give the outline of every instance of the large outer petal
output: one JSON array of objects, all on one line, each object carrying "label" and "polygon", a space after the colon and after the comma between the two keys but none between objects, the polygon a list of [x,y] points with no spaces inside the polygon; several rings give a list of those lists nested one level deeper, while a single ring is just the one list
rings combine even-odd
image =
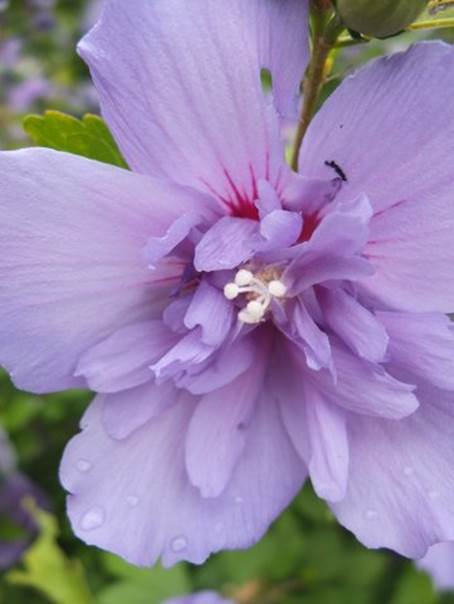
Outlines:
[{"label": "large outer petal", "polygon": [[230,0],[226,3],[215,0],[109,0],[99,24],[80,43],[79,52],[89,65],[101,99],[102,110],[132,168],[140,172],[170,177],[184,183],[215,190],[219,197],[235,202],[256,197],[256,181],[261,178],[270,179],[275,185],[278,181],[283,155],[279,139],[277,114],[261,89],[260,66],[268,66],[275,71],[274,85],[279,106],[285,110],[293,102],[307,62],[307,0]]},{"label": "large outer petal", "polygon": [[181,274],[182,268],[178,263],[152,273],[147,268],[142,249],[150,235],[162,233],[177,214],[198,203],[199,193],[75,156],[42,149],[0,153],[0,363],[9,370],[18,387],[40,392],[84,385],[84,380],[73,376],[80,354],[122,326],[151,318],[159,287]]},{"label": "large outer petal", "polygon": [[430,548],[426,556],[417,563],[418,567],[430,574],[435,585],[438,590],[454,590],[454,543],[450,542],[436,544]]},{"label": "large outer petal", "polygon": [[421,402],[419,410],[409,417],[398,421],[381,420],[352,415],[349,419],[350,469],[347,494],[343,501],[335,504],[333,508],[340,522],[352,531],[367,546],[373,548],[384,547],[393,549],[406,556],[417,558],[425,554],[427,548],[435,542],[454,539],[454,394],[430,388],[418,388],[418,396]]},{"label": "large outer petal", "polygon": [[445,315],[433,313],[414,313],[378,312],[377,317],[384,325],[390,337],[390,342],[387,362],[405,372],[419,381],[425,381],[441,389],[454,390],[454,323]]},{"label": "large outer petal", "polygon": [[299,490],[305,477],[304,466],[292,446],[281,421],[273,399],[264,391],[253,421],[247,431],[247,443],[230,482],[220,498],[204,500],[197,489],[191,485],[185,471],[184,452],[184,437],[196,403],[187,396],[160,416],[120,441],[108,437],[101,424],[101,405],[95,401],[83,422],[84,431],[70,442],[64,455],[61,468],[61,478],[65,487],[72,493],[68,502],[69,513],[75,532],[86,542],[110,550],[139,565],[152,565],[160,556],[166,566],[182,560],[201,563],[213,552],[223,549],[248,547],[260,538],[271,522]]},{"label": "large outer petal", "polygon": [[368,290],[385,303],[408,310],[451,312],[454,308],[454,247],[451,240],[454,227],[453,178],[452,158],[454,154],[454,51],[451,46],[440,43],[424,43],[412,47],[408,52],[377,61],[343,83],[316,116],[306,136],[300,156],[300,168],[304,176],[326,179],[333,172],[324,162],[335,160],[346,173],[348,181],[339,194],[339,199],[349,199],[363,192],[367,193],[376,213],[371,222],[370,244],[365,249],[376,269],[376,274],[365,282]]}]

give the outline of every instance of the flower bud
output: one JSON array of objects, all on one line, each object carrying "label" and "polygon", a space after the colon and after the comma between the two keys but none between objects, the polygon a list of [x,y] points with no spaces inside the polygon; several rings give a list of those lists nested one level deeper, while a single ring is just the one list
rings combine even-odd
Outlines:
[{"label": "flower bud", "polygon": [[371,37],[380,38],[384,38],[395,34],[402,30],[414,22],[428,4],[428,0],[337,0],[336,4],[338,12],[346,26],[352,30]]}]

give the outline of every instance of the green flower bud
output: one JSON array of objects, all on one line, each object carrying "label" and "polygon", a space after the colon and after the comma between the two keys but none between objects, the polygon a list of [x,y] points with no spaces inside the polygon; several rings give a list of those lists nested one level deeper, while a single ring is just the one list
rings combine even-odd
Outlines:
[{"label": "green flower bud", "polygon": [[368,36],[378,38],[384,38],[395,34],[402,30],[415,21],[422,12],[428,3],[428,0],[337,0],[335,3],[339,14],[347,28]]}]

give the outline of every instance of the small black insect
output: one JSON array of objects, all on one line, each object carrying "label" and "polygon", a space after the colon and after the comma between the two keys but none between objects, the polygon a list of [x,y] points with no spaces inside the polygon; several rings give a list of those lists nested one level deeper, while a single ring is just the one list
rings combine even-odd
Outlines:
[{"label": "small black insect", "polygon": [[333,169],[336,173],[342,180],[342,181],[346,182],[348,181],[347,177],[345,173],[339,165],[333,160],[329,161],[324,161],[325,165]]}]

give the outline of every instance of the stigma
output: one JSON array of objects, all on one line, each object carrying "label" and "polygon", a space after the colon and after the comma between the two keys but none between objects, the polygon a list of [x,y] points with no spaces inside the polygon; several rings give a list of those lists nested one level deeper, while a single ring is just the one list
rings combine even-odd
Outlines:
[{"label": "stigma", "polygon": [[229,300],[233,300],[244,293],[249,301],[245,307],[241,309],[238,315],[238,319],[242,322],[248,324],[256,324],[261,322],[264,318],[274,298],[284,298],[287,292],[287,288],[281,280],[274,278],[269,272],[265,271],[256,275],[249,270],[243,268],[236,273],[234,281],[226,284],[224,288],[224,295]]}]

